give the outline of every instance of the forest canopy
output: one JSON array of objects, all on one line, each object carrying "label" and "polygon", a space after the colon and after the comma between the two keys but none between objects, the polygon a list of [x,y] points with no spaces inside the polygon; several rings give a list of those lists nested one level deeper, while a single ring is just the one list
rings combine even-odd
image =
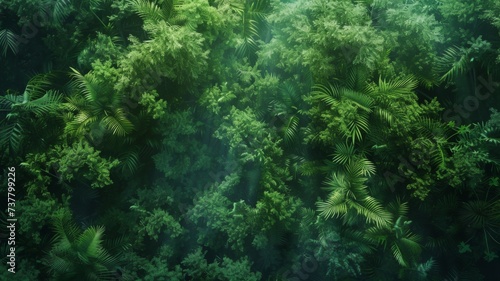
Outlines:
[{"label": "forest canopy", "polygon": [[[1,201],[7,203],[0,216],[4,230],[15,216],[15,245],[9,242],[9,233],[0,235],[3,265],[0,280],[226,280],[230,281],[279,280],[496,280],[500,246],[500,97],[500,2],[495,0],[311,0],[0,0],[0,121]],[[15,249],[15,273],[9,270],[9,255]]]}]

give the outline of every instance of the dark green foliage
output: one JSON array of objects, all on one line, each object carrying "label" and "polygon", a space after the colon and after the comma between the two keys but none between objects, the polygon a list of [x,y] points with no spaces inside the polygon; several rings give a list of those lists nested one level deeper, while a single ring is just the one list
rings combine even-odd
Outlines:
[{"label": "dark green foliage", "polygon": [[[500,4],[493,0],[390,1],[386,0],[107,0],[71,1],[0,0],[0,56],[2,60],[0,95],[0,167],[16,167],[16,184],[0,172],[1,194],[16,193],[16,278],[23,280],[377,280],[488,280],[499,256],[500,121],[498,92]],[[0,279],[11,280],[13,276],[4,270]],[[493,108],[489,120],[485,108]]]},{"label": "dark green foliage", "polygon": [[[51,84],[50,80],[51,76],[48,74],[39,74],[30,79],[22,95],[18,95],[10,92],[0,97],[0,108],[2,112],[6,112],[5,118],[0,121],[0,147],[4,152],[11,155],[11,157],[21,154],[25,147],[30,144],[29,136],[35,136],[42,142],[42,147],[46,145],[43,136],[48,138],[58,126],[57,122],[52,124],[55,128],[49,128],[50,117],[58,113],[62,96],[59,92],[52,90],[48,90]],[[41,125],[40,128],[32,125],[44,117],[47,123]],[[37,137],[36,134],[30,135],[33,129],[38,130],[45,129],[47,130]]]},{"label": "dark green foliage", "polygon": [[16,54],[18,51],[18,46],[19,44],[17,36],[14,32],[8,29],[3,29],[1,30],[0,31],[0,50],[2,51],[2,55],[5,57],[6,56],[9,49],[12,53]]},{"label": "dark green foliage", "polygon": [[188,255],[181,263],[187,268],[184,271],[188,277],[192,278],[195,280],[210,280],[233,281],[231,280],[240,281],[254,281],[261,280],[261,274],[252,272],[250,268],[251,265],[247,259],[245,258],[235,261],[226,257],[221,260],[215,261],[212,263],[208,263],[203,256],[205,255],[199,247],[196,251]]},{"label": "dark green foliage", "polygon": [[[60,183],[65,182],[72,182],[80,180],[88,181],[93,188],[101,188],[113,183],[110,177],[110,170],[117,166],[120,161],[116,160],[106,159],[100,156],[100,152],[91,147],[88,142],[83,141],[76,142],[71,146],[64,145],[60,146],[58,145],[52,148],[43,154],[30,154],[26,156],[26,162],[21,164],[29,171],[39,177],[46,176],[41,174],[42,171],[52,176],[56,176]],[[50,174],[55,173],[56,175]]]},{"label": "dark green foliage", "polygon": [[367,229],[367,237],[376,243],[382,245],[384,249],[390,248],[391,252],[398,263],[402,266],[416,268],[418,259],[421,252],[420,237],[410,231],[411,221],[406,218],[408,211],[408,202],[402,203],[398,200],[388,205],[388,208],[396,219],[393,225],[378,226]]}]

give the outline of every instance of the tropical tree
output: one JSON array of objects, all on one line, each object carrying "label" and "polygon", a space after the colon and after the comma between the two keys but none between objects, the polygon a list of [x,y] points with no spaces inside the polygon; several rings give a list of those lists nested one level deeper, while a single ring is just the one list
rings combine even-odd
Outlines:
[{"label": "tropical tree", "polygon": [[361,155],[355,153],[354,148],[348,144],[341,144],[337,146],[333,161],[343,166],[342,170],[337,172],[333,172],[329,178],[325,181],[326,187],[330,192],[326,201],[317,202],[317,206],[321,216],[326,218],[333,217],[342,217],[345,223],[352,224],[358,221],[358,215],[362,216],[370,223],[374,223],[378,226],[386,226],[390,224],[392,217],[390,213],[386,211],[378,200],[370,195],[366,182],[369,176],[375,174],[375,167],[371,162]]},{"label": "tropical tree", "polygon": [[134,127],[124,107],[123,100],[123,96],[119,91],[114,91],[112,86],[108,83],[101,81],[91,72],[83,75],[72,67],[72,79],[70,86],[72,93],[63,105],[69,112],[67,116],[69,117],[65,129],[67,133],[76,137],[88,136],[93,143],[99,144],[105,135],[109,135],[123,137],[131,132]]},{"label": "tropical tree", "polygon": [[59,127],[57,120],[57,110],[59,109],[62,96],[58,91],[48,89],[51,84],[49,74],[39,74],[30,79],[22,95],[19,95],[9,91],[4,96],[0,96],[0,112],[5,113],[5,117],[0,120],[0,149],[11,157],[19,156],[29,145],[28,144],[38,140],[37,147],[41,149],[49,146],[52,139],[60,134],[57,131]]},{"label": "tropical tree", "polygon": [[407,219],[408,207],[408,202],[401,203],[399,199],[397,200],[388,204],[387,208],[396,219],[393,223],[382,226],[380,225],[368,228],[366,231],[366,237],[375,243],[382,246],[384,250],[389,247],[396,261],[402,266],[408,268],[417,266],[418,259],[422,249],[419,243],[421,238],[417,235],[412,233],[409,227],[413,221]]},{"label": "tropical tree", "polygon": [[116,266],[117,257],[110,254],[104,247],[104,242],[103,238],[104,232],[104,227],[89,227],[82,231],[75,225],[68,213],[60,213],[54,219],[54,230],[56,234],[53,240],[53,245],[43,262],[49,267],[54,279],[52,280],[109,280],[114,277],[113,266]]},{"label": "tropical tree", "polygon": [[[392,126],[402,127],[401,123],[412,116],[404,117],[404,113],[401,107],[411,102],[412,91],[417,85],[415,79],[410,76],[387,81],[379,78],[378,84],[368,83],[366,74],[360,70],[355,70],[350,72],[344,82],[325,85],[321,84],[314,86],[310,96],[305,99],[313,105],[308,114],[314,118],[309,140],[317,140],[323,143],[333,143],[344,137],[353,144],[365,140],[366,135],[373,140],[383,139],[383,132]],[[316,119],[320,116],[320,120]]]}]

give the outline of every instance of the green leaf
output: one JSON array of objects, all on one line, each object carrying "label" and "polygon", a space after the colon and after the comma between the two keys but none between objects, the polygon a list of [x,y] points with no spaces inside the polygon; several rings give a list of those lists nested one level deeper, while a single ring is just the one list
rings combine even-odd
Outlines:
[{"label": "green leaf", "polygon": [[459,253],[464,254],[462,253],[472,252],[472,251],[469,244],[466,244],[466,243],[462,241],[458,246],[459,250]]}]

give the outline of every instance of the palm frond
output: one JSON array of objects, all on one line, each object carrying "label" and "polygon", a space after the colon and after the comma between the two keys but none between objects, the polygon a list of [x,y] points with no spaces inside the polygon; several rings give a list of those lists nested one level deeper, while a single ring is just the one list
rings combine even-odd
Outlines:
[{"label": "palm frond", "polygon": [[133,127],[133,124],[127,119],[126,119],[124,115],[119,110],[115,116],[106,116],[102,118],[101,123],[114,135],[120,136],[124,136],[132,131]]},{"label": "palm frond", "polygon": [[330,197],[324,202],[321,201],[316,203],[317,209],[321,216],[325,217],[327,219],[331,217],[335,217],[342,216],[346,214],[348,210],[348,204],[345,200],[345,194],[342,193],[342,191],[336,191],[331,193]]},{"label": "palm frond", "polygon": [[402,203],[400,198],[396,198],[396,200],[391,202],[387,205],[387,210],[393,214],[397,217],[405,217],[407,214],[409,209],[408,202],[404,202]]},{"label": "palm frond", "polygon": [[252,1],[248,9],[248,15],[252,18],[262,21],[266,20],[266,18],[269,12],[270,6],[270,0],[255,0],[253,1]]},{"label": "palm frond", "polygon": [[23,97],[22,96],[9,93],[10,94],[5,94],[4,96],[0,96],[0,105],[2,105],[2,108],[10,109],[12,106],[13,105],[20,103],[23,101]]},{"label": "palm frond", "polygon": [[23,103],[25,103],[29,101],[37,99],[45,94],[51,85],[50,79],[54,76],[50,74],[38,74],[34,76],[28,81],[28,82],[24,92],[24,98]]},{"label": "palm frond", "polygon": [[43,6],[46,14],[52,16],[52,20],[54,24],[59,26],[62,25],[65,19],[73,10],[73,5],[71,0],[44,0]]},{"label": "palm frond", "polygon": [[351,161],[355,155],[355,149],[354,145],[347,143],[338,143],[340,144],[336,144],[336,147],[333,159],[334,162],[341,165],[345,165]]},{"label": "palm frond", "polygon": [[[376,171],[375,165],[369,160],[363,157],[359,157],[354,161],[349,162],[345,167],[349,174],[350,175],[355,175],[356,177],[361,176],[367,177],[368,176],[374,175]],[[365,178],[361,178],[359,179],[365,180]]]},{"label": "palm frond", "polygon": [[[332,217],[344,216],[348,215],[349,211],[354,210],[358,214],[364,216],[368,222],[372,222],[378,225],[385,225],[391,220],[391,214],[383,209],[379,202],[374,198],[369,196],[368,187],[364,184],[367,179],[364,175],[373,174],[375,169],[373,164],[365,158],[359,158],[355,161],[351,161],[345,165],[345,173],[334,173],[325,181],[326,189],[331,191],[326,201],[321,201],[316,203],[318,210],[322,216],[327,218]],[[351,217],[344,217],[349,221]]]},{"label": "palm frond", "polygon": [[139,167],[139,153],[136,146],[136,148],[135,148],[124,153],[120,156],[119,161],[120,159],[120,164],[122,171],[123,174],[128,175],[132,175],[136,172],[138,167]]},{"label": "palm frond", "polygon": [[410,75],[402,78],[398,78],[388,81],[383,80],[380,76],[379,79],[378,86],[375,88],[371,87],[368,91],[372,93],[376,92],[376,95],[381,97],[390,95],[397,96],[406,95],[413,92],[413,90],[417,87],[418,83],[416,79]]},{"label": "palm frond", "polygon": [[12,153],[19,152],[23,138],[23,128],[20,122],[15,121],[11,123],[1,122],[6,124],[0,126],[0,148],[7,149]]},{"label": "palm frond", "polygon": [[172,12],[168,11],[164,12],[163,8],[173,8],[173,4],[172,6],[168,5],[173,1],[163,1],[168,3],[165,3],[162,8],[155,3],[145,0],[128,0],[133,10],[146,22],[157,22],[163,20],[167,21],[168,15]]},{"label": "palm frond", "polygon": [[366,196],[361,202],[357,202],[351,201],[349,205],[358,212],[358,214],[365,216],[366,221],[374,223],[378,226],[386,226],[390,224],[392,216],[389,212],[384,209],[378,200],[370,196]]},{"label": "palm frond", "polygon": [[334,106],[338,104],[339,102],[340,96],[341,98],[340,91],[341,91],[339,87],[335,85],[328,84],[328,86],[320,84],[318,84],[313,86],[313,90],[311,93],[311,95],[314,99],[322,101],[326,104],[330,106]]},{"label": "palm frond", "polygon": [[374,112],[379,118],[385,121],[390,125],[392,125],[395,119],[394,115],[390,111],[383,108],[377,107]]},{"label": "palm frond", "polygon": [[426,117],[419,117],[417,120],[419,126],[417,130],[419,134],[428,138],[429,139],[435,139],[441,137],[446,137],[449,133],[449,128],[444,124],[438,120],[436,120]]},{"label": "palm frond", "polygon": [[39,116],[53,112],[59,107],[59,104],[62,99],[62,94],[55,91],[47,91],[43,96],[35,100],[30,101],[22,106]]},{"label": "palm frond", "polygon": [[469,70],[470,66],[470,62],[469,55],[466,49],[457,46],[453,46],[448,48],[441,57],[438,57],[436,64],[436,70],[441,76],[440,81],[451,81],[464,74]]},{"label": "palm frond", "polygon": [[74,246],[71,244],[75,241],[80,233],[80,231],[76,225],[71,219],[70,215],[66,213],[62,213],[57,215],[53,222],[54,232],[55,230],[55,235],[52,241],[57,243],[56,249],[60,250],[63,249],[70,249]]},{"label": "palm frond", "polygon": [[367,71],[360,67],[354,67],[349,70],[347,76],[343,82],[344,87],[355,90],[356,91],[363,89],[365,85],[368,78],[368,74]]},{"label": "palm frond", "polygon": [[89,263],[89,258],[97,258],[101,254],[102,242],[102,238],[104,231],[104,227],[89,227],[77,238],[76,242],[78,251],[81,253],[81,258],[85,263]]},{"label": "palm frond", "polygon": [[82,231],[73,222],[68,212],[57,215],[54,221],[54,229],[56,234],[53,239],[53,247],[44,260],[45,264],[49,266],[56,279],[67,280],[109,280],[112,276],[110,269],[116,261],[116,256],[111,256],[103,246],[104,242],[103,238],[104,232],[104,227],[89,227]]},{"label": "palm frond", "polygon": [[285,142],[290,145],[294,140],[297,135],[298,131],[299,120],[298,116],[294,115],[287,120],[283,129],[285,138]]},{"label": "palm frond", "polygon": [[496,211],[494,203],[482,200],[476,200],[474,201],[464,202],[461,209],[460,218],[463,224],[476,229],[483,229],[489,227],[500,227],[500,217],[498,211]]},{"label": "palm frond", "polygon": [[421,252],[421,247],[419,243],[418,244],[419,236],[412,234],[407,235],[407,236],[397,240],[392,244],[391,249],[395,258],[401,266],[410,267],[414,266],[417,259]]},{"label": "palm frond", "polygon": [[19,40],[18,35],[8,29],[2,29],[4,30],[0,30],[0,51],[1,51],[4,58],[7,54],[7,52],[9,49],[12,53],[17,54],[18,50]]},{"label": "palm frond", "polygon": [[236,48],[236,54],[239,56],[245,56],[255,52],[258,47],[257,43],[259,36],[260,25],[265,22],[269,7],[270,0],[253,0],[249,1],[245,1],[238,3],[230,3],[233,10],[241,16],[242,22],[241,39]]},{"label": "palm frond", "polygon": [[66,97],[66,101],[68,102],[62,104],[62,108],[66,109],[70,111],[83,111],[86,106],[86,102],[87,103],[85,99],[79,95],[73,95],[69,97]]},{"label": "palm frond", "polygon": [[342,98],[346,98],[351,101],[355,103],[358,107],[369,113],[372,111],[371,108],[373,104],[374,100],[370,97],[369,96],[359,92],[350,89],[344,88],[341,90],[341,94]]},{"label": "palm frond", "polygon": [[350,121],[347,125],[347,129],[343,132],[345,137],[349,139],[351,139],[353,144],[357,141],[361,141],[363,138],[363,133],[368,133],[369,129],[369,118],[367,114],[364,114],[360,113],[355,120]]},{"label": "palm frond", "polygon": [[70,88],[79,93],[82,93],[85,98],[88,102],[92,102],[96,101],[99,93],[97,89],[99,88],[92,77],[91,73],[86,74],[88,75],[83,75],[77,70],[71,67],[70,67],[72,71],[71,76],[72,80],[69,84]]}]

